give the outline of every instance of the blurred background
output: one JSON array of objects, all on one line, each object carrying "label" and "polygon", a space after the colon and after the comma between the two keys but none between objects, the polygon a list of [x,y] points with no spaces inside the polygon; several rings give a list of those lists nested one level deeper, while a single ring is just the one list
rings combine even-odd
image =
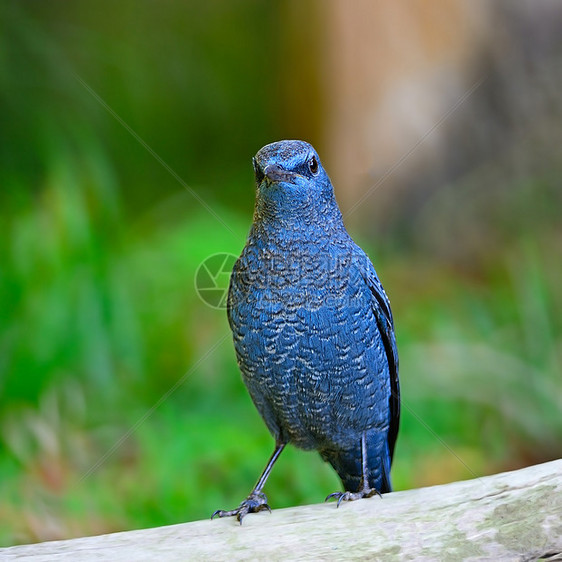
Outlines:
[{"label": "blurred background", "polygon": [[[373,260],[393,304],[400,356],[403,411],[393,470],[396,490],[466,479],[562,457],[562,147],[562,4],[554,0],[443,0],[437,3],[354,0],[107,2],[3,2],[0,9],[0,546],[177,523],[209,517],[216,508],[234,508],[252,488],[274,446],[240,379],[224,310],[210,307],[199,298],[193,283],[199,264],[216,253],[240,254],[251,221],[254,193],[251,157],[266,143],[285,138],[302,138],[314,144],[331,176],[348,229]],[[273,507],[319,502],[341,484],[315,453],[287,449],[265,488]]]}]

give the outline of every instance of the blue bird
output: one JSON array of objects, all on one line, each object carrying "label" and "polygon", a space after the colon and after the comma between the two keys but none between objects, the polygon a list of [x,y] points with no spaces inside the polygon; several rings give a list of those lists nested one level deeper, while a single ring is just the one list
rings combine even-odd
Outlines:
[{"label": "blue bird", "polygon": [[399,424],[400,406],[397,349],[390,303],[369,258],[352,240],[344,226],[330,180],[312,146],[304,141],[287,140],[265,145],[253,159],[257,191],[253,223],[245,246],[232,271],[228,299],[228,317],[239,367],[252,399],[275,440],[275,450],[254,489],[238,507],[232,510],[217,510],[212,516],[235,516],[239,522],[249,513],[270,509],[263,488],[275,462],[288,442],[302,449],[317,450],[323,459],[332,465],[342,482],[345,491],[329,494],[340,503],[391,491],[390,471]]}]

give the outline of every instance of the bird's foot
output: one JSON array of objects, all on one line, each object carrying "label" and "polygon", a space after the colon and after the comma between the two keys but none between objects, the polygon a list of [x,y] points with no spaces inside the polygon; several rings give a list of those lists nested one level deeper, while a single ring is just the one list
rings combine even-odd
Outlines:
[{"label": "bird's foot", "polygon": [[267,502],[267,498],[265,494],[261,492],[256,493],[252,493],[235,509],[227,511],[223,510],[217,510],[212,514],[211,519],[215,517],[224,517],[235,516],[238,522],[241,524],[244,517],[249,513],[256,513],[265,510],[271,512],[271,509]]},{"label": "bird's foot", "polygon": [[353,501],[364,498],[368,498],[377,495],[382,497],[381,493],[377,489],[364,486],[360,491],[356,492],[351,492],[347,491],[343,492],[335,492],[331,494],[326,497],[325,502],[333,498],[337,498],[337,507],[339,507],[342,502],[347,501]]}]

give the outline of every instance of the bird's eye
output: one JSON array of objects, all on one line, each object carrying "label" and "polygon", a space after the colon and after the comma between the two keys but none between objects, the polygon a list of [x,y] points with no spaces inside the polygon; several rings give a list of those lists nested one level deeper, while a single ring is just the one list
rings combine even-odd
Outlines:
[{"label": "bird's eye", "polygon": [[318,173],[318,162],[315,156],[313,156],[309,159],[308,163],[308,166],[311,173],[315,175]]},{"label": "bird's eye", "polygon": [[260,184],[261,182],[264,178],[264,173],[261,168],[256,159],[252,157],[252,162],[254,170],[255,176],[255,177],[257,184]]}]

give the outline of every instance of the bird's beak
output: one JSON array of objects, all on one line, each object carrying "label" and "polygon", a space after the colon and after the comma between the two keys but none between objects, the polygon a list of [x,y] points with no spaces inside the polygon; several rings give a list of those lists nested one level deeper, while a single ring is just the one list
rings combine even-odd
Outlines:
[{"label": "bird's beak", "polygon": [[269,164],[264,171],[266,177],[270,180],[274,182],[293,182],[293,181],[297,174],[288,171],[276,164]]}]

